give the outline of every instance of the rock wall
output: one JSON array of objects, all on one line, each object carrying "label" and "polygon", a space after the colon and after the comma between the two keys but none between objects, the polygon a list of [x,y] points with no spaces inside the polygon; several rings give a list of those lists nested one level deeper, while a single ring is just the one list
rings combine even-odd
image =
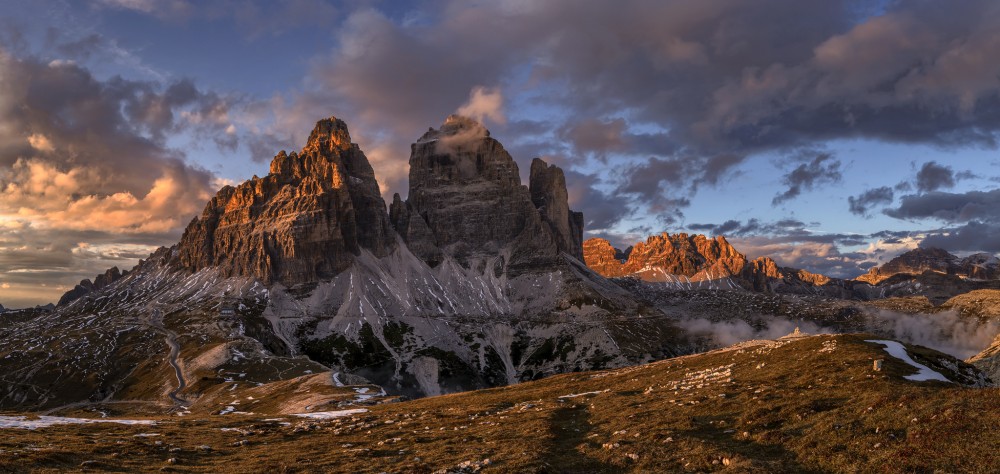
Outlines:
[{"label": "rock wall", "polygon": [[189,224],[178,247],[181,264],[193,271],[215,266],[226,276],[251,276],[267,283],[275,281],[290,285],[331,278],[348,267],[363,247],[378,256],[386,256],[395,246],[395,239],[373,170],[362,151],[350,139],[346,124],[339,119],[332,118],[319,121],[300,153],[280,152],[272,161],[269,175],[263,178],[255,177],[235,187],[227,185],[209,202],[202,214]]}]

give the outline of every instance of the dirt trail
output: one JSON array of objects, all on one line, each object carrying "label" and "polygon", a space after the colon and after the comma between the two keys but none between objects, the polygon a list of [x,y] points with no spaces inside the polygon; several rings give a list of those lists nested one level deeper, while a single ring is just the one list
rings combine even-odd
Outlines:
[{"label": "dirt trail", "polygon": [[163,334],[170,349],[168,360],[169,364],[174,368],[176,378],[178,382],[177,388],[169,392],[168,396],[177,404],[182,406],[186,406],[191,403],[177,395],[185,388],[187,384],[182,371],[178,363],[178,358],[181,344],[177,341],[178,335],[174,332],[164,327],[162,319],[162,312],[158,309],[154,310],[149,324]]}]

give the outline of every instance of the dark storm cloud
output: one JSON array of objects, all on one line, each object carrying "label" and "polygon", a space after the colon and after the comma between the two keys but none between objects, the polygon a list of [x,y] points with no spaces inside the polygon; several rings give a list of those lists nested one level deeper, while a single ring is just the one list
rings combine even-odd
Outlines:
[{"label": "dark storm cloud", "polygon": [[842,175],[840,170],[841,162],[828,153],[819,153],[810,162],[801,164],[785,174],[782,181],[787,188],[784,192],[775,196],[772,201],[772,205],[777,205],[798,196],[804,191],[809,191],[820,185],[841,181]]},{"label": "dark storm cloud", "polygon": [[950,188],[955,186],[955,177],[953,169],[950,167],[940,165],[933,161],[923,164],[916,176],[916,186],[918,191],[923,192],[927,192],[936,191],[943,188]]},{"label": "dark storm cloud", "polygon": [[975,220],[1000,224],[1000,188],[987,191],[971,191],[964,193],[929,192],[924,194],[902,196],[899,207],[885,210],[886,215],[899,219],[935,219],[950,223],[960,223]]},{"label": "dark storm cloud", "polygon": [[[889,2],[882,7],[856,1],[803,2],[795,0],[670,2],[639,0],[612,2],[447,2],[433,14],[399,24],[370,8],[348,13],[336,49],[312,74],[320,101],[359,119],[365,129],[382,127],[385,139],[405,150],[409,140],[459,106],[474,86],[499,86],[536,95],[538,104],[564,111],[552,125],[579,153],[654,155],[622,172],[620,187],[641,197],[633,204],[663,210],[685,203],[697,186],[714,182],[752,153],[814,146],[837,138],[864,138],[950,147],[995,146],[1000,123],[1000,31],[993,27],[1000,19],[1000,7],[992,1],[944,2]],[[730,158],[718,166],[721,175],[676,163],[691,156],[708,166],[713,156]],[[795,176],[777,201],[793,198],[808,187],[808,176],[796,187]],[[645,137],[636,124],[652,124],[664,133]],[[391,158],[405,161],[405,151]]]},{"label": "dark storm cloud", "polygon": [[954,252],[959,251],[984,252],[1000,252],[1000,225],[993,223],[985,223],[977,221],[973,221],[961,226],[929,233],[921,243],[921,247],[930,248],[934,247],[941,248]]},{"label": "dark storm cloud", "polygon": [[894,199],[894,193],[892,188],[885,186],[867,190],[857,196],[849,196],[848,199],[850,212],[858,216],[871,217],[870,210],[874,207],[881,205],[891,205]]},{"label": "dark storm cloud", "polygon": [[607,229],[617,224],[624,218],[628,217],[628,203],[626,199],[618,195],[604,192],[600,190],[601,179],[597,175],[591,174],[584,174],[573,171],[565,171],[570,208],[574,210],[584,210],[585,230],[598,230]]},{"label": "dark storm cloud", "polygon": [[685,226],[689,229],[698,232],[705,232],[712,235],[731,236],[741,236],[754,234],[761,230],[761,224],[759,220],[752,218],[745,222],[737,220],[730,220],[726,221],[721,224],[693,224]]},{"label": "dark storm cloud", "polygon": [[663,133],[656,134],[650,133],[629,133],[626,119],[618,118],[607,121],[602,121],[591,117],[580,121],[566,124],[559,130],[558,137],[563,141],[570,144],[574,152],[581,155],[592,154],[604,161],[612,154],[624,154],[644,156],[653,155],[661,156],[670,155],[677,151],[677,144],[671,142],[667,134]]}]

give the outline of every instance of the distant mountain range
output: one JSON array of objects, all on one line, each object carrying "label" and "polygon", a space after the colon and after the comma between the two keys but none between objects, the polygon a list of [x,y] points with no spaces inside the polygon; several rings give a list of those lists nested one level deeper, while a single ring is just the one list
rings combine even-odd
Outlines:
[{"label": "distant mountain range", "polygon": [[711,238],[702,235],[674,234],[662,233],[622,250],[613,247],[608,240],[598,238],[588,239],[584,244],[584,258],[590,268],[608,278],[628,277],[683,289],[724,289],[737,287],[754,291],[785,293],[819,294],[841,298],[868,300],[893,296],[921,294],[943,301],[953,296],[978,289],[1000,288],[1000,261],[993,255],[982,253],[960,258],[941,249],[916,248],[896,257],[881,267],[874,267],[866,274],[852,280],[833,278],[800,269],[779,266],[770,257],[761,257],[751,260],[737,250],[722,235]]}]

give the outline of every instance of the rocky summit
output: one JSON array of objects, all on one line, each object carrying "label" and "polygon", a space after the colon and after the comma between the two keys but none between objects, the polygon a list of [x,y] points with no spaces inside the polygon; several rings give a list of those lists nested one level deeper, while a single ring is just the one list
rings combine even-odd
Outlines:
[{"label": "rocky summit", "polygon": [[349,267],[355,257],[364,249],[377,256],[386,256],[396,245],[373,169],[362,151],[351,140],[346,124],[339,119],[331,118],[317,123],[305,147],[300,152],[280,153],[271,162],[269,175],[263,178],[254,178],[237,186],[226,186],[208,203],[203,212],[187,226],[177,250],[181,264],[193,272],[212,267],[225,276],[243,276],[256,278],[266,283],[277,282],[287,285],[314,282],[333,277]]}]

